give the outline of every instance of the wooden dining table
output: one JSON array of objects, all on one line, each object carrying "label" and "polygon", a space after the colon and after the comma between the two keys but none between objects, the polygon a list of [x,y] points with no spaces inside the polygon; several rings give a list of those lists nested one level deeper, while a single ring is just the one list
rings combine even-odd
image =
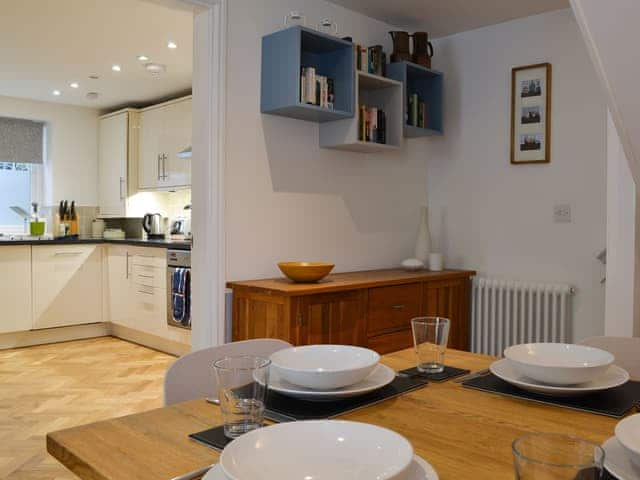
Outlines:
[{"label": "wooden dining table", "polygon": [[[442,480],[469,479],[481,480],[512,479],[513,475],[511,444],[514,439],[527,432],[557,432],[576,435],[600,444],[612,436],[617,420],[609,417],[526,401],[466,388],[450,379],[441,383],[431,382],[425,387],[339,417],[343,419],[370,423],[391,429],[405,436],[412,444],[416,453],[433,465]],[[148,479],[167,480],[218,461],[220,453],[190,439],[189,434],[220,425],[222,421],[219,407],[199,399],[144,412],[49,433],[47,437],[47,451],[81,479],[102,480],[127,480]],[[475,371],[487,368],[495,358],[488,356],[452,350],[446,352],[446,364]],[[381,362],[396,370],[415,366],[415,353],[409,349],[382,356]]]}]

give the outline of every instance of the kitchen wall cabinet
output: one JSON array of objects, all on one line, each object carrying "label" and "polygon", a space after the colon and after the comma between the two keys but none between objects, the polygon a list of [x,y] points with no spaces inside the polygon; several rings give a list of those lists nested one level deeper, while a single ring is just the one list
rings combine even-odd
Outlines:
[{"label": "kitchen wall cabinet", "polygon": [[32,247],[32,277],[33,317],[32,328],[37,329],[102,322],[102,249],[100,245],[81,244],[79,245],[49,245]]},{"label": "kitchen wall cabinet", "polygon": [[367,346],[381,353],[387,353],[412,346],[411,318],[426,315],[438,315],[450,318],[452,324],[449,342],[449,347],[468,351],[470,342],[469,333],[469,280],[475,271],[409,272],[396,269],[336,274],[316,284],[294,284],[284,279],[274,279],[237,282],[230,282],[226,285],[233,290],[233,341],[265,337],[284,339],[296,345],[316,343],[334,343]]},{"label": "kitchen wall cabinet", "polygon": [[191,160],[178,158],[178,153],[192,144],[192,101],[190,96],[140,110],[140,134],[138,175],[138,187],[142,190],[164,190],[191,186]]},{"label": "kitchen wall cabinet", "polygon": [[30,330],[32,325],[31,267],[31,246],[8,246],[2,245],[0,249],[0,264],[3,272],[0,278],[0,303],[2,310],[0,317],[0,333],[16,332]]},{"label": "kitchen wall cabinet", "polygon": [[138,134],[139,130],[138,114],[133,108],[100,117],[99,123],[98,154],[98,162],[99,168],[98,181],[99,214],[103,217],[125,217],[127,213],[127,204],[129,196],[136,192],[137,184]]}]

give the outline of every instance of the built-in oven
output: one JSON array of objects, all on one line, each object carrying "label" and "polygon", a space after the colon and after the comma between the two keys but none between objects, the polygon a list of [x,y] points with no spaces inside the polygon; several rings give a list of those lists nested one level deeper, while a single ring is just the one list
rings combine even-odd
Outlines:
[{"label": "built-in oven", "polygon": [[191,264],[190,259],[192,253],[188,250],[183,250],[167,249],[167,263],[168,267],[167,276],[167,321],[168,325],[187,329],[191,329]]}]

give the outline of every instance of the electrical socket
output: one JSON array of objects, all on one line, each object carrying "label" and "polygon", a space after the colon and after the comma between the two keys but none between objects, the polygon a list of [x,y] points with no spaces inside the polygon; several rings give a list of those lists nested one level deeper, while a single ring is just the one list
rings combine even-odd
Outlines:
[{"label": "electrical socket", "polygon": [[558,204],[553,206],[553,217],[554,223],[571,223],[572,219],[571,218],[571,208],[570,204]]}]

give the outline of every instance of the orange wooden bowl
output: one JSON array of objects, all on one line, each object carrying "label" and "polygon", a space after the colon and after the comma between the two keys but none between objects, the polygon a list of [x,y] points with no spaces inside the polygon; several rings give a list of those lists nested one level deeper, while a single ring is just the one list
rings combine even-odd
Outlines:
[{"label": "orange wooden bowl", "polygon": [[334,264],[322,262],[279,262],[278,266],[284,275],[295,282],[302,283],[311,283],[316,282],[327,276],[335,266]]}]

